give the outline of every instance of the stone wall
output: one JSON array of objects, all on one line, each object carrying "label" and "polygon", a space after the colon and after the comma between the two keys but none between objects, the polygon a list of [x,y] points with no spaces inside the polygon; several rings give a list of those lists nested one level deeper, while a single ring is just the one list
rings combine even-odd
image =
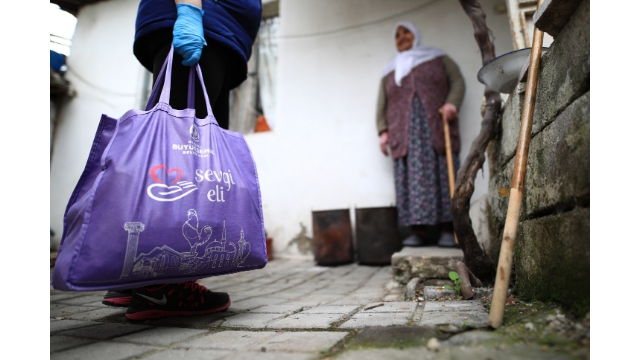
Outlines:
[{"label": "stone wall", "polygon": [[[514,277],[517,295],[524,300],[557,301],[579,316],[589,309],[589,255],[590,237],[589,233],[590,155],[590,3],[586,0],[577,7],[542,58],[534,112],[532,138],[530,145],[523,201],[514,263],[515,267]],[[497,139],[489,147],[490,178],[488,208],[491,239],[490,254],[497,262],[509,199],[500,195],[499,188],[510,189],[525,89],[524,78],[506,102],[501,119]]]}]

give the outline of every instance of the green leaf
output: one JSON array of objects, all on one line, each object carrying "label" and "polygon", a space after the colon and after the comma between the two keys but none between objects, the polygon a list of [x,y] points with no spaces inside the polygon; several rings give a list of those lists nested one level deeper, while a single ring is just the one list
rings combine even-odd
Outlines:
[{"label": "green leaf", "polygon": [[444,285],[443,288],[450,290],[455,290],[449,285]]},{"label": "green leaf", "polygon": [[454,280],[459,279],[459,276],[457,272],[453,271],[451,271],[450,273],[449,271],[449,275],[450,279],[456,281]]}]

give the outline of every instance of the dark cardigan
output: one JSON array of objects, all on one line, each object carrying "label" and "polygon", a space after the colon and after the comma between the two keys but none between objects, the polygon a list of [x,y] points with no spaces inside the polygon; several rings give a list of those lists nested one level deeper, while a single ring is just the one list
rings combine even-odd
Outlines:
[{"label": "dark cardigan", "polygon": [[[392,157],[396,159],[406,155],[411,102],[415,93],[424,105],[433,137],[433,146],[437,153],[445,153],[444,138],[442,120],[438,112],[439,108],[446,102],[452,103],[458,110],[461,105],[465,90],[464,80],[457,65],[446,55],[416,66],[402,81],[402,87],[395,86],[393,71],[382,79],[379,93],[377,111],[377,128],[379,134],[385,131],[389,132],[389,144],[391,149]],[[458,120],[450,121],[450,132],[453,152],[459,152],[460,144]]]}]

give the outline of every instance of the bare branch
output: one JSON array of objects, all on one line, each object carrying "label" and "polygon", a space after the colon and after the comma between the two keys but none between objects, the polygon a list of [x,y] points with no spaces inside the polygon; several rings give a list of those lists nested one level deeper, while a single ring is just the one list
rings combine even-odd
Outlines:
[{"label": "bare branch", "polygon": [[[484,283],[492,283],[495,277],[495,264],[484,252],[480,246],[476,237],[469,214],[470,204],[470,199],[474,192],[474,182],[478,172],[483,166],[485,159],[484,154],[488,144],[495,136],[497,120],[500,114],[501,106],[501,98],[497,92],[485,87],[484,95],[486,100],[485,114],[481,124],[480,132],[473,142],[469,153],[458,173],[455,190],[455,194],[452,200],[452,212],[454,227],[464,256],[465,264]],[[477,0],[460,0],[463,9],[471,20],[474,30],[474,36],[481,51],[483,65],[495,58],[495,52],[489,29],[486,24],[486,15]]]}]

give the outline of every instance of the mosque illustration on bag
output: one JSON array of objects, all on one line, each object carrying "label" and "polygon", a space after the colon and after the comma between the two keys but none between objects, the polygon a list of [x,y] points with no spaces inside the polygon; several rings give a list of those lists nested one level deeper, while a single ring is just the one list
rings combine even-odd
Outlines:
[{"label": "mosque illustration on bag", "polygon": [[[140,222],[125,222],[124,228],[128,233],[127,245],[124,264],[120,279],[130,277],[145,278],[158,276],[167,272],[188,274],[208,268],[218,268],[231,266],[242,267],[251,250],[250,243],[245,240],[244,231],[241,227],[240,239],[236,243],[226,241],[226,224],[224,220],[221,240],[214,239],[210,241],[213,231],[211,226],[207,225],[200,228],[197,212],[192,208],[187,213],[188,218],[182,226],[182,234],[189,243],[190,247],[190,252],[179,252],[166,245],[156,247],[147,253],[137,254],[137,250],[140,233],[144,231],[145,225]],[[207,244],[203,256],[199,256],[198,247]]]}]

